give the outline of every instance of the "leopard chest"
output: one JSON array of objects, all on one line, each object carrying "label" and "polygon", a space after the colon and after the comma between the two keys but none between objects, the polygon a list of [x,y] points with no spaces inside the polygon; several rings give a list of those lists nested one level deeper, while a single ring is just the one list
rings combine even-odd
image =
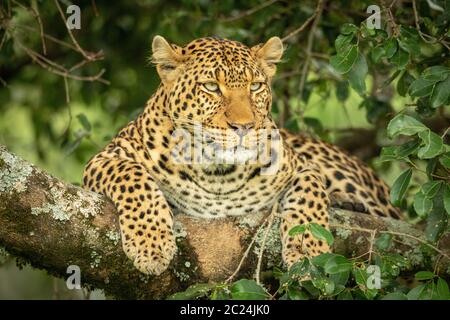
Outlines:
[{"label": "leopard chest", "polygon": [[184,171],[178,172],[177,179],[172,179],[161,184],[160,187],[169,203],[174,209],[175,213],[182,213],[204,218],[216,218],[228,216],[236,216],[254,213],[269,207],[278,199],[285,188],[286,182],[286,177],[280,176],[270,176],[258,175],[254,169],[241,169],[229,174],[221,175],[196,173],[198,174],[188,174]]}]

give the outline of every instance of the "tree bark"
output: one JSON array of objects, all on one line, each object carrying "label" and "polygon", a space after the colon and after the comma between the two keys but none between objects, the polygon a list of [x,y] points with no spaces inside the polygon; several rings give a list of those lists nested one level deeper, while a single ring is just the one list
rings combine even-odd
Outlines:
[{"label": "tree bark", "polygon": [[[116,210],[110,201],[102,196],[63,182],[9,152],[5,147],[0,146],[0,244],[10,253],[27,261],[34,267],[47,270],[52,275],[66,278],[68,265],[77,265],[81,271],[82,286],[104,289],[105,293],[116,298],[139,299],[162,299],[195,283],[224,281],[234,272],[259,226],[267,214],[263,212],[257,215],[213,220],[199,219],[184,215],[177,215],[175,226],[178,248],[178,253],[168,270],[158,277],[144,275],[137,271],[122,251]],[[421,242],[413,238],[424,240],[422,230],[405,222],[378,218],[367,215],[339,210],[330,210],[335,237],[334,251],[348,256],[364,254],[369,250],[372,234],[365,229],[401,233],[409,236],[394,235],[399,240],[393,242],[392,250],[400,253],[411,261],[413,270],[419,270],[430,257],[440,263],[439,270],[446,271],[449,266],[448,258],[450,245],[450,236],[446,236],[439,242],[440,253],[431,249],[431,256],[425,259],[419,249]],[[280,243],[276,222],[265,241],[263,266],[267,268],[280,263]],[[255,273],[257,258],[264,232],[258,232],[255,243],[239,272],[237,277],[252,277]]]}]

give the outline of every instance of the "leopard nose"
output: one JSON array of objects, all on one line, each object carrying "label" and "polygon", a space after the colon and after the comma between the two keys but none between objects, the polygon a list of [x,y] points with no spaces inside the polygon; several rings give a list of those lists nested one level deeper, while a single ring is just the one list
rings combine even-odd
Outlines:
[{"label": "leopard nose", "polygon": [[254,121],[245,123],[228,122],[229,127],[233,129],[238,135],[242,137],[246,135],[250,129],[254,128],[255,124],[255,122]]}]

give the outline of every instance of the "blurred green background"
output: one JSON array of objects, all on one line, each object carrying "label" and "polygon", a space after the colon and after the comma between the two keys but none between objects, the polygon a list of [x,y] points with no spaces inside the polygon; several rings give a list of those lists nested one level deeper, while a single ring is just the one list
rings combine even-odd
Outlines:
[{"label": "blurred green background", "polygon": [[[77,4],[81,9],[81,29],[72,31],[82,49],[89,53],[101,52],[102,58],[87,62],[71,39],[54,1],[7,1],[1,1],[0,35],[0,144],[59,178],[80,185],[84,164],[122,127],[142,111],[146,101],[158,85],[159,80],[154,68],[149,63],[151,38],[158,34],[179,45],[183,45],[198,37],[217,36],[238,40],[250,46],[263,42],[272,36],[284,37],[301,26],[314,13],[317,1],[207,1],[168,1],[152,0],[124,1],[58,1],[64,12],[69,4]],[[400,165],[377,164],[373,159],[379,155],[381,146],[388,144],[385,132],[387,122],[394,112],[413,102],[410,97],[401,97],[393,91],[398,79],[384,85],[392,74],[392,67],[370,67],[366,82],[367,92],[363,97],[349,87],[347,81],[330,67],[329,59],[335,52],[334,42],[344,22],[358,25],[369,16],[365,10],[373,1],[355,1],[335,0],[326,2],[320,22],[314,31],[311,52],[307,48],[310,27],[286,40],[286,52],[273,84],[274,98],[273,112],[279,124],[294,131],[303,130],[319,135],[323,139],[339,144],[375,167],[382,177],[391,183],[400,171]],[[33,299],[71,298],[82,299],[87,297],[84,293],[66,291],[64,282],[26,266],[20,271],[14,258],[8,257],[0,260],[0,299],[20,298]],[[71,75],[89,77],[103,71],[102,78],[110,84],[97,81],[81,81],[58,75],[39,65],[38,61],[55,70],[69,70]],[[396,11],[398,21],[412,25],[410,4],[398,4]],[[427,119],[437,126],[437,131],[449,124],[440,115]],[[302,69],[307,58],[308,68],[302,85]],[[100,292],[94,292],[90,298],[104,298]],[[448,114],[448,108],[442,114]]]}]

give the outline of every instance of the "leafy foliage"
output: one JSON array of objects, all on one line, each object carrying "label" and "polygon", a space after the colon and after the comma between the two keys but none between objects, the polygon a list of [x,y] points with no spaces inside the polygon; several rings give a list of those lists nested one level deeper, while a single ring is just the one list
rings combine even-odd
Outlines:
[{"label": "leafy foliage", "polygon": [[[278,280],[279,286],[269,292],[254,280],[242,279],[233,283],[205,284],[191,286],[184,292],[178,293],[171,297],[190,299],[198,297],[223,300],[258,300],[271,299],[294,300],[322,299],[357,300],[450,300],[450,293],[447,281],[430,271],[420,271],[415,274],[415,280],[420,281],[417,286],[411,289],[397,280],[401,270],[409,267],[409,263],[403,256],[388,252],[392,238],[390,234],[383,234],[375,241],[377,249],[366,261],[356,258],[349,259],[341,255],[329,253],[325,253],[312,258],[306,258],[294,264],[287,272],[275,267],[272,276]],[[291,230],[290,235],[301,236],[308,228],[295,227]],[[322,239],[322,235],[316,233],[317,238]]]}]

